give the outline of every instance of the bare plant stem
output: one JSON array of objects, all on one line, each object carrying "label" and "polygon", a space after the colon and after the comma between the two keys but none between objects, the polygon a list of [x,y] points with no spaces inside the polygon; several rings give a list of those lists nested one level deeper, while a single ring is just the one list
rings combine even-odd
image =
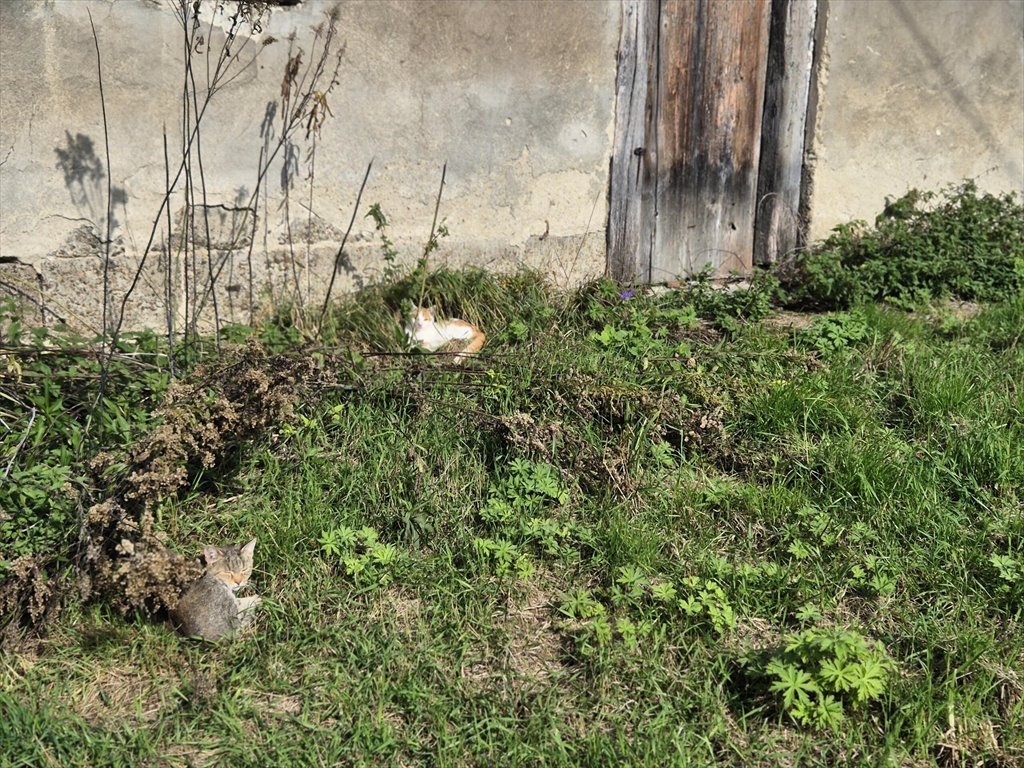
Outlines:
[{"label": "bare plant stem", "polygon": [[[252,221],[249,242],[247,252],[248,288],[249,325],[252,326],[254,322],[254,302],[253,279],[253,262],[252,258],[258,223],[258,213],[260,185],[257,185],[254,194],[253,207],[251,208],[252,216]],[[263,162],[265,147],[261,147],[258,164],[261,166]]]},{"label": "bare plant stem", "polygon": [[[90,12],[87,8],[96,54],[97,74],[101,105],[105,150],[107,186],[106,195],[106,220],[104,230],[103,290],[102,307],[101,350],[105,347],[109,325],[110,281],[109,277],[110,255],[112,239],[112,173],[110,161],[109,128],[105,106],[105,98],[100,49],[96,29]],[[96,399],[86,421],[91,421],[92,412],[102,399],[107,378],[107,365],[101,362],[101,377]],[[110,349],[112,355],[116,339],[111,337]]]},{"label": "bare plant stem", "polygon": [[317,134],[314,132],[312,136],[312,145],[310,154],[309,191],[308,216],[307,221],[305,264],[306,292],[306,305],[311,301],[311,249],[313,221],[313,208],[315,173],[316,143]]},{"label": "bare plant stem", "polygon": [[[105,105],[105,96],[100,49],[97,34],[91,12],[87,9],[96,53],[98,86],[100,98],[104,137],[107,184],[106,189],[106,220],[104,230],[104,254],[101,340],[99,360],[100,372],[96,395],[86,416],[83,433],[89,435],[96,411],[104,402],[104,396],[109,376],[109,366],[117,347],[117,328],[111,333],[109,347],[107,347],[107,335],[110,328],[110,279],[109,274],[113,224],[112,211],[112,174],[109,135],[109,125]],[[76,450],[76,457],[80,458],[87,441],[82,440]],[[122,317],[124,304],[122,301]]]},{"label": "bare plant stem", "polygon": [[422,260],[422,273],[420,290],[417,307],[422,307],[425,290],[426,279],[428,271],[429,255],[436,246],[435,233],[440,204],[445,183],[447,162],[444,162],[442,170],[441,180],[435,203],[435,208],[429,237],[424,249]]},{"label": "bare plant stem", "polygon": [[[149,236],[131,284],[122,298],[117,322],[112,335],[113,347],[123,325],[127,302],[137,286],[145,266],[145,261],[155,239],[165,209],[182,176],[186,176],[186,212],[190,208],[194,195],[189,191],[192,187],[190,158],[193,144],[198,138],[200,125],[213,96],[218,90],[239,75],[238,71],[227,78],[227,64],[238,57],[239,51],[232,54],[230,48],[244,19],[237,13],[231,19],[231,26],[221,49],[203,101],[191,119],[183,115],[182,158],[154,219]],[[316,98],[325,98],[337,83],[344,47],[336,52],[334,69],[327,87],[317,91],[316,85],[327,72],[327,63],[332,58],[331,49],[337,35],[337,11],[332,11],[319,55],[312,57],[297,90],[302,96],[291,103],[286,111],[283,131],[273,148],[264,153],[258,172],[256,190],[250,198],[249,207],[258,199],[259,191],[276,157],[291,135],[306,120],[311,105]],[[191,0],[181,0],[175,11],[184,30],[186,68],[191,68],[190,58],[198,39],[198,19],[193,20]],[[191,286],[188,265],[188,250],[185,246],[185,325],[183,329],[183,344],[188,355],[189,321],[195,313],[198,296],[196,289],[196,264],[192,265]],[[182,237],[194,239],[194,218]],[[242,67],[242,72],[253,63],[258,53]],[[249,43],[243,40],[242,49]],[[268,197],[264,193],[264,206]]]},{"label": "bare plant stem", "polygon": [[[209,220],[209,209],[202,156],[200,127],[197,122],[195,148],[201,188],[204,230],[206,247],[206,258],[209,284],[204,292],[203,302],[198,302],[201,311],[208,290],[211,297],[214,315],[215,343],[217,350],[220,351],[220,320],[213,268]],[[187,68],[191,84],[191,92],[193,103],[193,109],[196,114],[199,110],[198,100],[193,68],[189,64]],[[207,55],[207,68],[209,65],[209,59]]]},{"label": "bare plant stem", "polygon": [[368,165],[354,204],[351,218],[335,257],[328,287],[318,322],[317,337],[322,331],[324,319],[326,315],[337,273],[340,267],[345,245],[350,234],[358,211],[360,202],[372,169],[373,159]]},{"label": "bare plant stem", "polygon": [[[165,301],[168,343],[168,366],[170,377],[174,377],[174,314],[173,291],[172,237],[173,231],[170,207],[165,207],[167,227],[166,246],[166,264]],[[163,141],[165,168],[165,176],[166,194],[170,195],[170,169],[166,127],[163,129]]]},{"label": "bare plant stem", "polygon": [[109,296],[110,289],[109,278],[109,267],[112,236],[112,175],[110,162],[109,132],[105,104],[104,83],[102,73],[101,58],[97,34],[90,12],[88,12],[96,53],[98,82],[104,131],[107,187],[106,198],[106,216],[104,244],[103,301],[103,313],[102,334],[105,341],[108,328]]},{"label": "bare plant stem", "polygon": [[[296,262],[290,212],[290,198],[291,182],[286,173],[285,178],[283,207],[285,214],[285,220],[289,257],[289,261],[294,287],[295,300],[301,308],[301,290]],[[284,162],[289,164],[290,151],[286,153]]]},{"label": "bare plant stem", "polygon": [[[191,203],[189,178],[190,170],[191,147],[194,136],[190,134],[190,127],[188,91],[188,69],[190,65],[192,53],[192,40],[196,25],[192,25],[192,35],[189,30],[189,14],[186,0],[182,0],[183,59],[185,63],[184,79],[182,84],[181,133],[182,146],[181,153],[181,164],[175,186],[182,172],[186,173],[186,182],[184,191],[185,203],[181,225],[181,239],[183,247],[183,277],[184,299],[183,334],[183,352],[187,369],[189,358],[189,336],[191,328],[192,288],[189,266],[189,244],[195,242],[189,228]],[[169,195],[166,199],[169,207]]]}]

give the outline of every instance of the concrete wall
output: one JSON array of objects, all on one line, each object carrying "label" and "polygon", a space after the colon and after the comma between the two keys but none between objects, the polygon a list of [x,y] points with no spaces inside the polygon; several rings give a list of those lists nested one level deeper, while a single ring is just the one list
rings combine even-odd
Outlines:
[{"label": "concrete wall", "polygon": [[[417,258],[429,233],[442,166],[447,161],[447,181],[440,213],[450,231],[434,262],[512,268],[523,263],[543,268],[562,282],[602,273],[619,11],[614,0],[348,1],[338,4],[340,38],[346,46],[337,85],[328,98],[331,112],[316,143],[312,250],[307,281],[305,248],[310,195],[308,155],[312,142],[300,131],[292,160],[289,211],[296,254],[290,255],[283,199],[283,155],[269,173],[266,231],[260,228],[252,257],[255,286],[283,296],[298,280],[303,296],[316,305],[322,298],[340,236],[346,228],[367,162],[374,164],[337,289],[350,289],[382,268],[379,246],[365,208],[378,201],[392,224],[390,235],[406,258]],[[181,157],[182,30],[174,11],[178,0],[0,0],[0,229],[1,279],[43,296],[50,310],[83,327],[100,327],[103,248],[93,234],[106,218],[106,161],[90,11],[99,37],[109,129],[116,240],[110,278],[117,302],[132,280],[164,191],[163,127],[168,135],[172,167]],[[307,0],[298,6],[274,9],[254,43],[235,42],[237,76],[213,97],[200,134],[208,204],[235,207],[255,190],[264,117],[277,104],[290,46],[305,49],[304,63],[312,59],[313,29],[336,3]],[[127,309],[127,325],[164,325],[163,255],[152,252]],[[230,258],[217,282],[222,319],[247,320],[248,259],[244,249]],[[200,89],[206,79],[206,52],[221,49],[229,13],[212,14],[215,2],[204,0],[204,43],[195,59]],[[222,230],[245,225],[244,213],[214,209],[214,242],[232,239]],[[186,201],[176,192],[170,210],[180,213]],[[280,108],[270,131],[279,131]],[[242,66],[258,50],[254,64]]]},{"label": "concrete wall", "polygon": [[[312,206],[308,179],[311,142],[301,131],[287,165],[279,155],[269,172],[251,256],[243,236],[251,219],[241,210],[255,191],[260,150],[279,135],[281,79],[289,54],[300,46],[311,61],[315,26],[322,23],[334,0],[306,0],[297,6],[275,9],[253,42],[234,41],[233,77],[214,97],[203,121],[201,148],[218,278],[216,294],[222,320],[247,321],[250,274],[259,308],[296,293],[313,305],[320,302],[364,172],[371,157],[375,163],[335,290],[349,290],[384,267],[366,206],[377,201],[392,222],[390,234],[406,260],[417,258],[429,231],[442,164],[449,163],[441,214],[449,229],[434,263],[476,263],[490,268],[541,267],[563,283],[584,279],[604,271],[608,179],[620,19],[620,0],[341,0],[338,27],[346,49],[316,152]],[[103,231],[108,177],[90,12],[99,38],[109,130],[115,225],[109,276],[115,308],[134,279],[164,192],[163,131],[166,126],[173,171],[181,157],[182,30],[174,12],[178,0],[0,0],[0,284],[46,305],[48,313],[86,329],[100,329],[104,249],[96,234]],[[933,189],[972,176],[991,191],[1024,190],[1024,0],[819,0],[825,19],[811,152],[813,186],[807,200],[811,236],[820,237],[838,222],[874,218],[885,198],[914,186]],[[162,223],[126,310],[127,327],[165,323],[165,232]],[[204,0],[204,41],[194,58],[200,91],[206,79],[206,53],[222,46],[229,13],[213,14],[214,0]],[[180,328],[185,290],[183,266],[175,256],[172,291]],[[180,184],[169,206],[176,216],[186,208]],[[240,249],[216,250],[234,240]],[[284,208],[284,182],[292,185]]]},{"label": "concrete wall", "polygon": [[1024,3],[1020,0],[828,0],[823,69],[813,150],[813,190],[810,201],[810,236],[822,237],[835,225],[859,218],[872,222],[883,206],[885,195],[899,195],[911,188],[933,189],[968,178],[976,178],[980,188],[992,191],[1024,191]]}]

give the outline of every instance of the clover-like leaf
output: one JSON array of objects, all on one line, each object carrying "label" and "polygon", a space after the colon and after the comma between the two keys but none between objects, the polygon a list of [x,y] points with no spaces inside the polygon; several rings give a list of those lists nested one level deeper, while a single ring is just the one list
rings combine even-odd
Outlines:
[{"label": "clover-like leaf", "polygon": [[847,665],[838,659],[830,658],[822,661],[820,668],[820,676],[832,690],[840,692],[849,691],[854,687],[856,680],[856,664]]},{"label": "clover-like leaf", "polygon": [[814,724],[819,728],[828,728],[834,731],[841,725],[845,718],[842,703],[829,693],[818,698],[814,708],[813,716]]},{"label": "clover-like leaf", "polygon": [[663,581],[651,585],[651,593],[655,600],[667,603],[673,601],[677,596],[677,592],[675,587],[670,581]]},{"label": "clover-like leaf", "polygon": [[851,665],[851,673],[852,679],[851,686],[859,703],[863,703],[880,697],[885,689],[889,671],[882,660],[873,658]]},{"label": "clover-like leaf", "polygon": [[804,671],[791,664],[773,664],[769,664],[769,671],[773,672],[778,679],[769,687],[774,692],[782,692],[785,706],[789,711],[799,702],[806,704],[810,702],[810,695],[819,693],[819,688],[810,675]]}]

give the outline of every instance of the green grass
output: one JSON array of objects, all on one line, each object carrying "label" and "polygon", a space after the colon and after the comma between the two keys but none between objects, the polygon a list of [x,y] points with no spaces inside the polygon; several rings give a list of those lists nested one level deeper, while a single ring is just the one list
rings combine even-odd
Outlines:
[{"label": "green grass", "polygon": [[[380,356],[396,346],[392,316],[410,285],[377,286],[341,306],[331,319],[332,344],[357,352],[340,385],[247,448],[230,468],[209,468],[184,498],[164,502],[156,517],[172,548],[193,557],[203,544],[258,539],[254,585],[265,601],[254,627],[232,642],[211,646],[183,640],[143,617],[123,619],[104,604],[69,605],[44,636],[4,655],[0,669],[0,765],[130,765],[1010,765],[1024,759],[1024,535],[1024,298],[1014,297],[967,318],[940,304],[912,314],[873,304],[791,325],[771,314],[770,283],[721,299],[701,287],[656,296],[600,281],[569,297],[553,295],[534,277],[441,272],[428,280],[430,302],[481,324],[489,336],[485,353],[460,369],[435,358]],[[831,698],[831,713],[816,719],[785,698],[784,667],[814,679],[811,704]],[[875,662],[881,665],[876,688],[855,681]],[[263,338],[286,349],[289,330],[275,326]],[[838,670],[843,687],[830,688],[824,669]]]}]

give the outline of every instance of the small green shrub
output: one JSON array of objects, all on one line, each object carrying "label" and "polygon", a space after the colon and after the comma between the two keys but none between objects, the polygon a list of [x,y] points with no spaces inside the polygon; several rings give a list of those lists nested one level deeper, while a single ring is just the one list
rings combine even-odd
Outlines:
[{"label": "small green shrub", "polygon": [[822,244],[778,266],[782,303],[796,309],[844,309],[865,301],[886,301],[905,308],[938,298],[954,296],[967,300],[998,301],[1014,297],[1024,289],[1024,208],[1015,193],[999,195],[980,193],[972,180],[936,193],[912,190],[898,199],[888,199],[873,228],[862,220],[838,226]]},{"label": "small green shrub", "polygon": [[698,316],[731,337],[735,335],[743,323],[755,323],[771,313],[778,290],[778,279],[773,273],[766,271],[755,271],[747,287],[728,286],[724,288],[716,286],[712,281],[710,272],[706,271],[694,278],[682,292],[688,302],[692,303]]},{"label": "small green shrub", "polygon": [[472,542],[473,549],[478,565],[486,571],[491,569],[499,576],[509,576],[514,574],[519,580],[528,578],[534,573],[535,569],[528,555],[518,546],[510,540],[503,538],[494,539],[485,537],[475,537]]},{"label": "small green shrub", "polygon": [[814,627],[788,635],[779,651],[748,663],[752,665],[756,674],[769,682],[769,690],[781,699],[781,708],[794,720],[804,726],[837,730],[846,718],[846,708],[857,708],[883,697],[896,666],[880,643],[870,641],[855,630],[842,630]]},{"label": "small green shrub", "polygon": [[586,527],[572,521],[557,519],[558,509],[569,501],[569,491],[552,465],[517,458],[508,463],[504,477],[490,488],[486,501],[479,511],[480,519],[492,533],[492,537],[478,537],[473,543],[481,560],[494,562],[500,575],[514,569],[522,575],[529,571],[522,548],[533,547],[547,557],[571,559],[579,555],[578,546],[593,537]]},{"label": "small green shrub", "polygon": [[356,530],[344,524],[323,532],[319,540],[320,547],[324,557],[329,561],[336,560],[341,566],[344,572],[357,586],[386,586],[394,580],[394,566],[399,562],[401,554],[395,545],[380,543],[376,529],[366,527]]},{"label": "small green shrub", "polygon": [[800,332],[800,341],[826,355],[840,351],[867,338],[869,334],[869,327],[862,312],[853,311],[836,313],[817,318],[811,326]]},{"label": "small green shrub", "polygon": [[0,302],[0,433],[0,571],[1,581],[15,558],[28,555],[54,556],[65,562],[70,556],[69,547],[78,533],[78,501],[89,471],[85,463],[99,449],[112,453],[128,445],[152,424],[154,407],[170,384],[165,344],[152,332],[122,333],[112,354],[104,354],[96,339],[86,339],[63,328],[50,329],[31,325],[13,299]]},{"label": "small green shrub", "polygon": [[558,610],[565,619],[562,628],[572,640],[577,653],[584,658],[589,658],[599,651],[613,647],[618,643],[632,651],[637,650],[642,639],[658,634],[691,630],[703,634],[709,631],[721,638],[736,626],[736,615],[728,596],[717,581],[690,575],[676,582],[661,576],[649,576],[639,566],[627,565],[618,568],[611,588],[596,595],[589,590],[573,590],[564,595]]}]

